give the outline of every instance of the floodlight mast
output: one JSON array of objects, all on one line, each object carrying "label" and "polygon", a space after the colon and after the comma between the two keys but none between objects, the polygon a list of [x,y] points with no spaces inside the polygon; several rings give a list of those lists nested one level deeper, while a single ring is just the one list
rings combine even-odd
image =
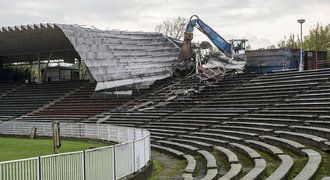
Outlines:
[{"label": "floodlight mast", "polygon": [[299,67],[299,71],[303,71],[303,56],[302,58],[303,54],[303,40],[302,29],[302,25],[305,21],[305,19],[298,19],[297,22],[300,23],[300,37],[301,35],[300,40],[300,56]]}]

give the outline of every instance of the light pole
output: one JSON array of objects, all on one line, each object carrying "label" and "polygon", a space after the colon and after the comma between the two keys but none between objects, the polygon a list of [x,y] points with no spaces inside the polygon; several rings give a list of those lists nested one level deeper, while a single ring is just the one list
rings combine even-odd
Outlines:
[{"label": "light pole", "polygon": [[300,55],[299,70],[299,71],[303,71],[303,56],[302,58],[303,54],[303,49],[302,51],[303,45],[303,41],[302,37],[303,39],[302,30],[302,25],[305,21],[305,19],[298,19],[298,21],[296,22],[300,23],[301,27],[301,39],[300,37],[301,41]]}]

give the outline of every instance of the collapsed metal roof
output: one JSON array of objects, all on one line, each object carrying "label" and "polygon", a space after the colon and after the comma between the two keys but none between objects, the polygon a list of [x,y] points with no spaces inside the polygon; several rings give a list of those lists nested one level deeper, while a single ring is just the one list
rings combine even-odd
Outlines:
[{"label": "collapsed metal roof", "polygon": [[85,63],[94,78],[97,82],[96,91],[106,89],[130,85],[150,85],[156,80],[165,78],[171,76],[172,72],[172,66],[178,55],[179,51],[179,47],[172,42],[169,38],[159,33],[147,32],[109,31],[105,31],[93,28],[85,28],[78,25],[56,24],[35,24],[31,25],[25,25],[10,27],[4,27],[0,28],[0,60],[5,63],[16,62],[27,62],[36,60],[39,53],[39,59],[45,59],[49,58],[49,54],[52,53],[52,58],[62,59],[81,58]]}]

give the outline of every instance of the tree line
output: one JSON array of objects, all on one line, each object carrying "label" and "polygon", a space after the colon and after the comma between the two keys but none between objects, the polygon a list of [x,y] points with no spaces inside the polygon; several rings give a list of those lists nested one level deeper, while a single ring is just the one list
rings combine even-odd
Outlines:
[{"label": "tree line", "polygon": [[[326,25],[325,26],[319,23],[317,23],[314,27],[309,30],[308,34],[303,37],[303,43],[302,41],[303,48],[304,50],[309,51],[327,51],[328,53],[328,59],[330,59],[330,24]],[[277,44],[278,48],[288,48],[299,49],[300,47],[301,39],[299,35],[298,34],[296,35],[291,33],[288,38],[285,36],[283,40],[282,40]]]},{"label": "tree line", "polygon": [[[328,59],[330,59],[330,24],[324,25],[317,23],[314,27],[310,29],[308,33],[303,38],[303,49],[307,51],[328,51]],[[184,33],[189,19],[182,17],[178,17],[176,18],[168,19],[164,21],[155,28],[156,32],[162,33],[172,38],[182,40],[184,36]],[[301,41],[300,36],[291,33],[288,37],[284,35],[284,39],[278,42],[277,45],[273,45],[265,48],[267,49],[272,48],[286,48],[299,49]],[[251,50],[251,46],[249,44],[246,50]]]}]

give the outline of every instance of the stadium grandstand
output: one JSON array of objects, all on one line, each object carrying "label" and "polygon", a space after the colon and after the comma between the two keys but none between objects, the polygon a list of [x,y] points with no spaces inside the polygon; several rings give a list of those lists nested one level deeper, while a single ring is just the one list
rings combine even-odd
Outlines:
[{"label": "stadium grandstand", "polygon": [[[260,74],[249,72],[227,76],[221,81],[202,80],[196,75],[180,78],[171,77],[170,68],[178,54],[178,47],[162,34],[118,31],[105,31],[73,25],[40,24],[23,26],[3,27],[0,33],[0,53],[1,71],[9,66],[26,66],[31,69],[22,79],[16,78],[3,79],[0,85],[0,119],[1,123],[12,122],[47,123],[56,120],[62,123],[80,123],[88,125],[112,125],[149,130],[152,149],[185,162],[186,168],[179,170],[181,179],[249,179],[330,179],[330,69],[321,69],[301,71],[288,71]],[[52,63],[72,63],[77,66],[78,78],[59,78],[55,80],[47,77],[47,68]],[[85,78],[82,74],[89,74]]]}]

